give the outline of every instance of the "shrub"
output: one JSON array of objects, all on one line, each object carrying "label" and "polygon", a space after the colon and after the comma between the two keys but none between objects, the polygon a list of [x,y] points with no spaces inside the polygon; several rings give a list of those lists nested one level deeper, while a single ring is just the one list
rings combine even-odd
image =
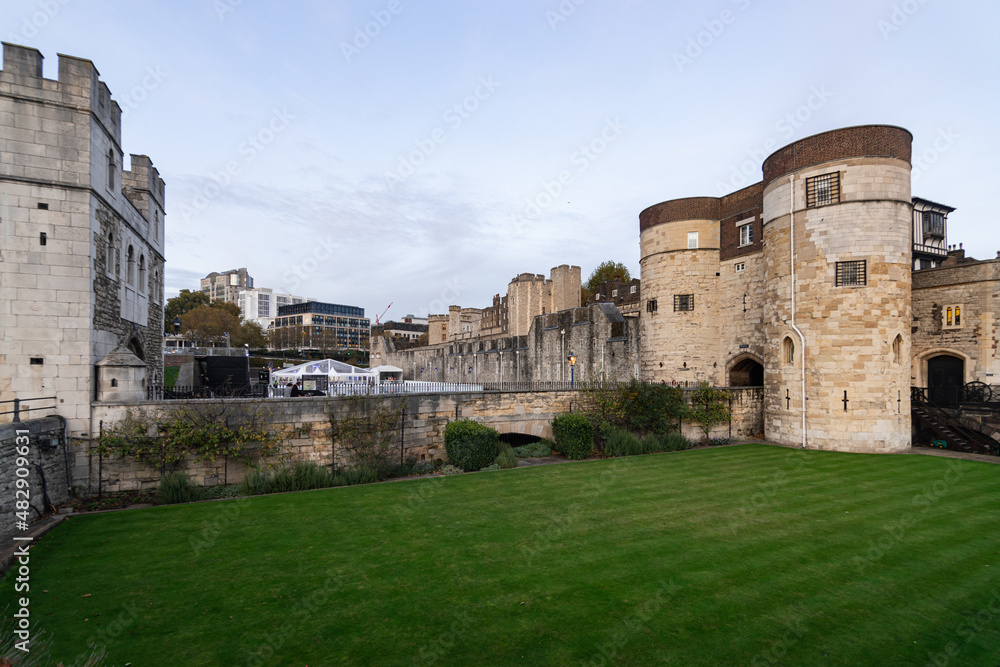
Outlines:
[{"label": "shrub", "polygon": [[332,476],[328,469],[312,461],[299,461],[294,464],[292,472],[294,479],[294,490],[306,490],[322,488],[326,488],[332,486]]},{"label": "shrub", "polygon": [[504,446],[501,450],[496,460],[496,464],[503,469],[510,469],[518,467],[518,457],[510,446]]},{"label": "shrub", "polygon": [[264,494],[268,492],[268,484],[270,476],[267,472],[257,468],[248,472],[239,486],[240,493],[247,496]]},{"label": "shrub", "polygon": [[157,501],[161,504],[173,504],[190,502],[202,499],[203,495],[202,489],[193,485],[185,473],[180,472],[164,474],[160,482],[157,495]]},{"label": "shrub", "polygon": [[501,466],[496,463],[494,463],[481,469],[480,472],[494,471],[501,470]]},{"label": "shrub", "polygon": [[690,449],[693,445],[689,440],[679,433],[674,432],[661,437],[662,445],[663,449],[660,451],[684,451]]},{"label": "shrub", "polygon": [[379,480],[376,470],[369,466],[362,465],[356,467],[343,469],[333,474],[331,481],[331,486],[344,486],[373,483]]},{"label": "shrub", "polygon": [[593,449],[593,431],[590,421],[581,413],[565,413],[553,419],[552,426],[557,450],[569,459],[583,459],[590,455]]},{"label": "shrub", "polygon": [[636,455],[640,452],[640,441],[630,432],[612,427],[606,438],[605,447],[604,451],[606,455],[616,457]]},{"label": "shrub", "polygon": [[728,403],[729,395],[726,391],[712,387],[706,382],[702,381],[690,396],[691,403],[688,409],[688,418],[692,421],[697,422],[704,433],[703,442],[709,442],[709,434],[714,427],[724,423],[729,420],[731,416]]},{"label": "shrub", "polygon": [[451,422],[446,426],[444,440],[449,462],[465,471],[477,471],[489,465],[495,461],[498,455],[500,442],[498,432],[492,428],[468,419],[461,419]]},{"label": "shrub", "polygon": [[607,383],[595,385],[586,391],[586,412],[595,420],[596,436],[606,443],[606,431],[599,429],[600,422],[606,422],[616,427],[633,432],[654,432],[661,436],[678,429],[679,419],[685,414],[684,391],[678,387],[662,384],[649,384],[633,379],[626,383]]},{"label": "shrub", "polygon": [[731,439],[728,437],[717,437],[710,439],[709,444],[715,446],[727,445],[731,443]]},{"label": "shrub", "polygon": [[440,469],[441,475],[451,475],[462,474],[464,471],[462,469],[450,464],[446,464]]},{"label": "shrub", "polygon": [[518,458],[531,458],[548,456],[552,453],[551,446],[551,441],[542,439],[538,442],[513,448],[512,450]]}]

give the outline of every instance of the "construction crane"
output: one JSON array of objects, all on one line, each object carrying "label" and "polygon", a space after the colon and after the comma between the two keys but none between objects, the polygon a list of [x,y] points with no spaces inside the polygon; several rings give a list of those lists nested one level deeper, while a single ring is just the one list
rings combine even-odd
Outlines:
[{"label": "construction crane", "polygon": [[392,306],[394,302],[390,302],[390,303],[380,316],[376,316],[375,320],[376,326],[380,326],[381,324],[381,319],[391,307]]}]

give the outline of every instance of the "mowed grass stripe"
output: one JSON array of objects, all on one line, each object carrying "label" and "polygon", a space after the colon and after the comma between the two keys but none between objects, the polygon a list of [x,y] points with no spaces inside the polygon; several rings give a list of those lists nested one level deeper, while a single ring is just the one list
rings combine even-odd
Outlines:
[{"label": "mowed grass stripe", "polygon": [[[669,658],[683,664],[746,664],[783,640],[781,662],[789,664],[914,664],[953,641],[962,615],[987,605],[1000,567],[993,538],[998,519],[998,468],[966,462],[956,479],[952,461],[930,457],[869,456],[745,446],[600,461],[75,518],[46,537],[33,551],[33,574],[51,593],[33,597],[33,613],[57,633],[57,656],[76,649],[129,600],[142,610],[123,635],[108,644],[113,661],[137,664],[246,664],[253,651],[279,637],[281,660],[263,664],[470,664],[565,664],[589,660],[614,646],[616,664],[648,664]],[[918,520],[880,556],[860,568],[855,559],[907,512]],[[195,556],[188,539],[224,515],[229,517],[210,545]],[[302,620],[303,605],[332,572],[343,582]],[[979,657],[997,648],[997,636],[985,630],[959,656]],[[790,625],[801,619],[808,631],[791,636]],[[914,505],[915,495],[932,493],[929,505]],[[8,578],[0,588],[0,601],[12,597]],[[165,638],[182,649],[165,656]]]}]

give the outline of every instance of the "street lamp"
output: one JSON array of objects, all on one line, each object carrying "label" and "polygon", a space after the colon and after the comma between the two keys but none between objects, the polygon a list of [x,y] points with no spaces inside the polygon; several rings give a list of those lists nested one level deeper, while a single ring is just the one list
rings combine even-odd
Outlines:
[{"label": "street lamp", "polygon": [[175,330],[175,334],[179,333],[179,329],[181,325],[181,322],[179,316],[174,318],[173,323]]},{"label": "street lamp", "polygon": [[567,360],[570,366],[571,372],[571,389],[575,388],[574,387],[575,375],[574,369],[577,358],[575,354],[571,351],[569,355],[567,356]]}]

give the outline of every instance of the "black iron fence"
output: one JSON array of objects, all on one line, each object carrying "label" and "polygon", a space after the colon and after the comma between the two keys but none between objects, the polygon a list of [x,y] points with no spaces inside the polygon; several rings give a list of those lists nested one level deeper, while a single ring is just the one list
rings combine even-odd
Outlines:
[{"label": "black iron fence", "polygon": [[147,400],[165,400],[235,398],[268,398],[268,385],[261,384],[242,386],[228,386],[204,387],[177,385],[167,387],[161,384],[148,384],[147,389]]}]

